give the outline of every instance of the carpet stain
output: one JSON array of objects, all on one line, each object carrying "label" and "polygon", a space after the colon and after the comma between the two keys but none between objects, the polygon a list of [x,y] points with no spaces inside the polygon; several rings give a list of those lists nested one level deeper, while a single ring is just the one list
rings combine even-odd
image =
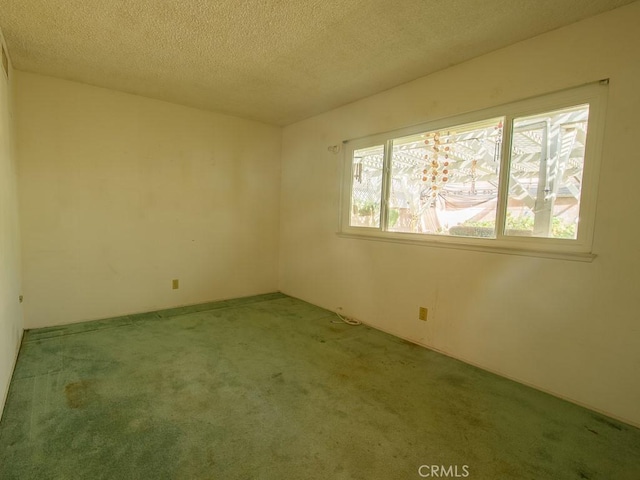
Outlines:
[{"label": "carpet stain", "polygon": [[609,427],[619,431],[623,431],[623,427],[603,417],[593,415],[595,416],[591,417],[598,422],[603,424]]},{"label": "carpet stain", "polygon": [[443,375],[439,377],[440,379],[441,380],[454,387],[462,386],[463,385],[467,383],[467,381],[465,377],[461,375],[451,374],[446,374],[448,375]]},{"label": "carpet stain", "polygon": [[74,409],[79,409],[86,408],[87,405],[91,403],[96,396],[92,386],[93,382],[89,380],[81,380],[81,381],[70,383],[65,386],[65,395],[68,407]]}]

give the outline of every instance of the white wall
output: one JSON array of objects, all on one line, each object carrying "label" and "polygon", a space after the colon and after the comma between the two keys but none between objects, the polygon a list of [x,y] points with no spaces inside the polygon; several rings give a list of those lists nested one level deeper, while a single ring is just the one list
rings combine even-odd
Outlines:
[{"label": "white wall", "polygon": [[[640,180],[640,2],[520,43],[285,128],[283,136],[281,211],[280,290],[330,309],[342,306],[345,313],[376,327],[640,426],[640,237],[638,184]],[[594,246],[595,262],[587,263],[341,238],[337,237],[342,156],[329,153],[326,147],[350,139],[559,90],[608,77],[611,79]],[[418,306],[429,306],[429,319],[427,323],[417,320]]]},{"label": "white wall", "polygon": [[[20,210],[22,230],[25,323],[28,328],[53,325],[267,292],[277,290],[280,158],[281,128],[44,76],[16,72],[17,143],[19,159]],[[172,279],[180,279],[180,288],[172,291]]]},{"label": "white wall", "polygon": [[[8,81],[0,65],[0,416],[1,416],[22,334],[22,309],[18,299],[21,293],[20,266],[20,245],[18,215],[17,175],[15,156],[13,147],[12,88],[14,73],[10,67]],[[0,42],[5,43],[0,32]]]}]

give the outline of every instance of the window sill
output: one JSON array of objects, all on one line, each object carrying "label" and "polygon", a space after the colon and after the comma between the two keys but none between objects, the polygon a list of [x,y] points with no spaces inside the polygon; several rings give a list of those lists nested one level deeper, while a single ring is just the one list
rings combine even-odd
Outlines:
[{"label": "window sill", "polygon": [[476,245],[469,243],[442,241],[427,239],[399,238],[394,236],[382,236],[341,232],[337,232],[337,236],[341,238],[377,241],[397,243],[430,247],[455,249],[475,251],[489,253],[533,257],[537,257],[591,263],[598,255],[591,253],[521,249],[501,246],[480,245]]}]

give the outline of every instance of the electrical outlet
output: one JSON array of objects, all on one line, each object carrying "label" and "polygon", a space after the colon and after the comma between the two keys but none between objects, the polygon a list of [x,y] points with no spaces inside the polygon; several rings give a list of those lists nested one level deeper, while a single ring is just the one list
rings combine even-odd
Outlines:
[{"label": "electrical outlet", "polygon": [[179,280],[177,279],[173,279],[172,282],[172,289],[179,289]]},{"label": "electrical outlet", "polygon": [[423,321],[427,321],[428,313],[428,309],[425,307],[420,307],[419,310],[419,317],[418,315],[419,320]]}]

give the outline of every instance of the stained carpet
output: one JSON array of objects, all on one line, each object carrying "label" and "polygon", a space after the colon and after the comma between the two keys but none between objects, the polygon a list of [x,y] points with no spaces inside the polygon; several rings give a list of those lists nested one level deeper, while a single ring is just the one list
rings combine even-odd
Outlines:
[{"label": "stained carpet", "polygon": [[460,478],[496,480],[517,479],[639,480],[640,476],[640,430],[364,326],[355,327],[336,322],[332,312],[278,293],[26,332],[0,428],[0,479],[278,479],[379,479]]}]

